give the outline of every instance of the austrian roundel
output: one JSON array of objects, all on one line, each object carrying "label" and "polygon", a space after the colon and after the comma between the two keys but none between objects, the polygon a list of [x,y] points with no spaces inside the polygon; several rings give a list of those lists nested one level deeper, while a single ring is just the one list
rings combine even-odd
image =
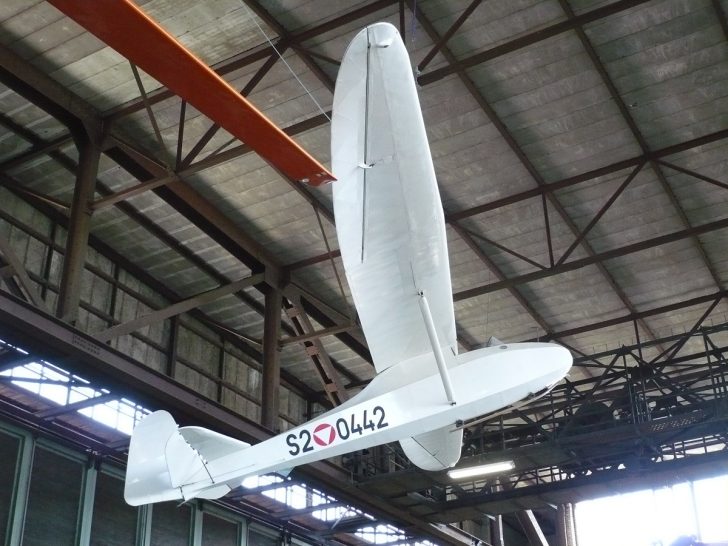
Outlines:
[{"label": "austrian roundel", "polygon": [[315,443],[320,446],[326,446],[330,444],[334,441],[336,437],[336,433],[334,428],[331,424],[323,423],[315,427],[313,434],[313,438]]}]

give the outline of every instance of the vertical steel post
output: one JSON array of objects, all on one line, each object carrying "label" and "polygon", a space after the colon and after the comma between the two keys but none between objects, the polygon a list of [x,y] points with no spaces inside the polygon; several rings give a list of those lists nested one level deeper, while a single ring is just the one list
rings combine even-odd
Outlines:
[{"label": "vertical steel post", "polygon": [[265,296],[265,307],[263,345],[262,397],[261,418],[261,424],[272,431],[278,431],[280,378],[280,348],[279,343],[281,319],[282,299],[281,292],[275,287],[270,286]]},{"label": "vertical steel post", "polygon": [[92,520],[95,498],[95,494],[98,471],[96,467],[96,462],[94,458],[90,458],[84,475],[83,484],[82,496],[80,504],[80,511],[77,544],[80,546],[87,546],[90,544]]},{"label": "vertical steel post", "polygon": [[19,447],[18,462],[16,472],[10,515],[8,540],[7,544],[10,546],[20,546],[22,543],[23,532],[29,491],[35,443],[31,434],[24,434],[21,440]]},{"label": "vertical steel post", "polygon": [[100,155],[100,148],[89,139],[78,139],[77,144],[79,151],[79,162],[74,194],[71,206],[69,226],[63,263],[63,270],[57,309],[57,316],[66,321],[73,323],[77,317],[83,271],[86,258],[92,211],[90,205],[93,201],[95,185]]},{"label": "vertical steel post", "polygon": [[136,546],[150,546],[151,542],[152,519],[153,515],[153,504],[148,504],[139,507],[137,526],[137,539]]},{"label": "vertical steel post", "polygon": [[499,514],[495,516],[493,524],[491,528],[491,541],[494,546],[504,546],[503,523],[502,516]]},{"label": "vertical steel post", "polygon": [[202,542],[203,512],[198,502],[193,507],[191,527],[191,540],[190,542],[191,546],[202,546]]}]

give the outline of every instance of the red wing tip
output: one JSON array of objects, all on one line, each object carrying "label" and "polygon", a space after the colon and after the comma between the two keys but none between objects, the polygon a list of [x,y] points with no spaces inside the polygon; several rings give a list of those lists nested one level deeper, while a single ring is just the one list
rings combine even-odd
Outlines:
[{"label": "red wing tip", "polygon": [[337,179],[329,172],[328,171],[317,173],[310,178],[303,178],[298,181],[313,186],[318,186],[336,181]]}]

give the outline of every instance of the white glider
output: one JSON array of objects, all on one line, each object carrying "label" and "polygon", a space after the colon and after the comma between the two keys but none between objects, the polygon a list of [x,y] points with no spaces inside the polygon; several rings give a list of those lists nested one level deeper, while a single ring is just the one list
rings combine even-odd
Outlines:
[{"label": "white glider", "polygon": [[130,444],[124,499],[133,505],[170,500],[220,497],[241,484],[246,477],[288,470],[292,467],[397,440],[412,462],[425,470],[441,470],[454,466],[461,456],[462,422],[492,412],[547,389],[564,377],[573,362],[568,350],[551,343],[497,344],[458,356],[444,217],[408,55],[395,26],[380,22],[359,32],[346,51],[337,77],[332,118],[332,169],[338,179],[333,186],[337,234],[347,278],[377,373],[366,388],[345,403],[307,423],[253,446],[200,427],[178,427],[168,412],[158,411],[145,418],[135,429]]}]

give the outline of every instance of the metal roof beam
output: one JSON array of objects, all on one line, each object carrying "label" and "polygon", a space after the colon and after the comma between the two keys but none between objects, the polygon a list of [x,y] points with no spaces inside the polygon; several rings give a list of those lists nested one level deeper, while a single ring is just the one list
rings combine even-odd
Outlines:
[{"label": "metal roof beam", "polygon": [[[546,182],[529,159],[494,109],[476,87],[465,71],[447,47],[443,46],[441,52],[455,73],[508,145],[511,150],[517,157],[539,187],[547,187]],[[635,312],[635,308],[625,293],[602,263],[594,262],[604,279],[627,309],[631,312]],[[553,193],[546,193],[548,201],[572,232],[578,237],[579,229]],[[427,33],[433,41],[437,41],[439,37],[437,31],[420,10],[416,13],[418,19]],[[550,260],[553,261],[548,214],[548,208],[544,200],[543,212],[546,229],[546,238],[549,248]],[[622,1],[588,12],[584,16],[593,15],[603,9],[611,9],[617,6],[624,6],[638,2]],[[583,239],[579,243],[589,256],[595,256],[595,252],[587,240]],[[642,328],[650,337],[655,338],[648,325],[643,323]]]},{"label": "metal roof beam", "polygon": [[[189,166],[219,130],[221,126],[217,123],[213,122],[212,126],[208,129],[182,160],[175,166],[175,170]],[[286,48],[283,43],[276,53],[272,54],[251,78],[240,92],[243,97],[247,97],[275,64],[279,58],[278,51],[282,55]],[[182,119],[180,125],[180,140],[178,143],[178,149],[181,150],[182,143],[181,136],[183,135],[182,131],[184,123]]]},{"label": "metal roof beam", "polygon": [[[651,156],[650,148],[605,67],[587,36],[581,24],[576,24],[575,30],[580,41],[601,79],[608,91],[611,98],[616,105],[645,156],[650,157],[649,163],[656,175],[659,182],[684,226],[690,228],[691,224],[682,206],[667,180],[661,167]],[[692,236],[694,247],[700,256],[712,279],[718,288],[723,288],[723,284],[717,271],[697,236]],[[573,21],[577,17],[569,4],[568,0],[559,0],[561,6],[569,20]]]},{"label": "metal roof beam", "polygon": [[668,313],[709,302],[718,302],[722,299],[728,297],[728,290],[722,290],[715,293],[700,296],[672,304],[645,310],[602,321],[581,326],[562,331],[554,332],[546,337],[549,339],[558,339],[564,337],[571,336],[620,324],[636,320]]},{"label": "metal roof beam", "polygon": [[446,221],[455,221],[506,206],[550,192],[569,187],[603,176],[615,173],[625,169],[632,168],[640,164],[651,160],[655,160],[728,138],[728,129],[719,131],[651,152],[647,155],[642,155],[624,160],[554,182],[500,199],[458,211],[446,214]]},{"label": "metal roof beam", "polygon": [[76,411],[115,400],[120,398],[118,394],[110,393],[106,393],[98,396],[82,400],[59,407],[54,407],[33,413],[34,417],[45,420],[54,418],[64,414]]},{"label": "metal roof beam", "polygon": [[544,270],[540,270],[504,280],[463,290],[454,294],[454,300],[459,301],[503,289],[513,285],[523,284],[592,265],[601,263],[611,259],[645,250],[702,234],[726,228],[728,227],[728,218],[680,230],[667,234],[591,255]]},{"label": "metal roof beam", "polygon": [[183,313],[211,302],[224,296],[239,292],[245,288],[264,282],[264,274],[255,274],[245,278],[196,295],[150,313],[112,327],[95,334],[94,337],[100,341],[105,342],[115,338],[132,332],[143,327]]},{"label": "metal roof beam", "polygon": [[63,261],[62,275],[58,297],[57,315],[64,320],[75,323],[79,308],[81,288],[90,232],[92,211],[89,206],[94,194],[101,151],[96,142],[89,138],[82,141],[80,137],[76,139],[79,150],[79,163],[76,173],[76,182],[71,204],[66,245]]},{"label": "metal roof beam", "polygon": [[[297,33],[290,34],[289,39],[291,45],[300,44],[312,38],[319,36],[339,27],[367,16],[396,2],[396,0],[378,0],[304,31]],[[222,76],[276,54],[274,47],[267,44],[216,64],[212,68],[218,75]],[[109,121],[115,120],[145,108],[143,101],[135,99],[119,107],[107,111],[102,114],[102,118]],[[148,98],[150,105],[161,101],[175,96],[174,93],[165,88],[149,94]],[[273,40],[275,46],[278,40]]]},{"label": "metal roof beam", "polygon": [[420,85],[425,85],[441,79],[449,75],[466,69],[552,37],[572,29],[577,26],[598,20],[647,2],[650,0],[622,0],[585,12],[572,19],[568,19],[547,27],[520,37],[487,50],[459,60],[454,60],[447,66],[431,71],[419,76],[417,80]]},{"label": "metal roof beam", "polygon": [[482,2],[482,0],[473,0],[453,24],[448,29],[440,38],[434,46],[417,65],[417,70],[421,72],[432,60],[437,54],[447,43],[453,35],[464,23]]},{"label": "metal roof beam", "polygon": [[[506,276],[490,257],[485,254],[470,234],[461,226],[456,222],[451,222],[450,225],[461,238],[476,255],[496,277],[500,281],[502,282],[507,280]],[[536,311],[528,300],[513,286],[509,286],[507,289],[520,305],[539,326],[545,334],[551,333],[552,329],[543,317]]]}]

